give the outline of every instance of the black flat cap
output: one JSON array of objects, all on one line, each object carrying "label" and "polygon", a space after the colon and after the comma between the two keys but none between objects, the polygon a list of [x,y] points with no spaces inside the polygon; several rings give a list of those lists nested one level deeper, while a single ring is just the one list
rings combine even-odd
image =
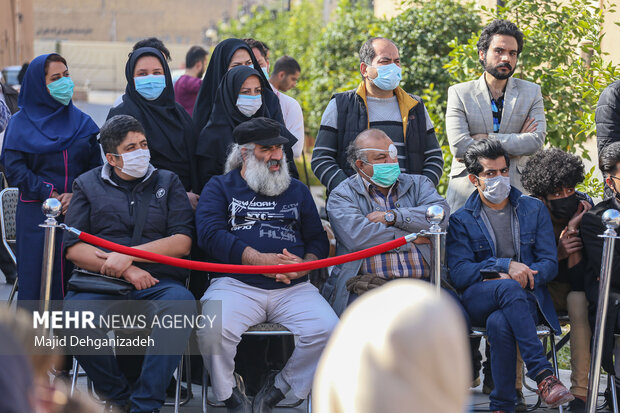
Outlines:
[{"label": "black flat cap", "polygon": [[242,123],[233,129],[233,136],[234,142],[240,145],[248,143],[254,143],[265,146],[279,145],[289,142],[288,138],[284,137],[280,135],[281,126],[279,122],[265,117],[257,117]]}]

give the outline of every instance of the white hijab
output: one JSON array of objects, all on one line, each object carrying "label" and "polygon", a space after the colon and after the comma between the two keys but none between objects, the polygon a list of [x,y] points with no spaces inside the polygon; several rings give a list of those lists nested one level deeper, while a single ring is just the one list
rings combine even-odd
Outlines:
[{"label": "white hijab", "polygon": [[319,363],[313,386],[313,410],[319,413],[463,413],[466,409],[471,381],[471,365],[465,322],[457,305],[444,292],[439,298],[431,285],[423,281],[407,279],[391,281],[384,286],[365,294],[354,302],[345,312],[340,323],[331,337]]}]

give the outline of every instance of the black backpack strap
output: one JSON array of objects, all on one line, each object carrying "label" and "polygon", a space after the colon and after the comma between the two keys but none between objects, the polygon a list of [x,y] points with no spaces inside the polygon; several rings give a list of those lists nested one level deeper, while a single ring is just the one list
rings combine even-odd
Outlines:
[{"label": "black backpack strap", "polygon": [[142,235],[148,212],[150,202],[153,195],[154,189],[158,180],[157,176],[153,176],[150,183],[149,182],[140,194],[138,204],[136,207],[136,219],[132,236],[131,246],[141,245]]}]

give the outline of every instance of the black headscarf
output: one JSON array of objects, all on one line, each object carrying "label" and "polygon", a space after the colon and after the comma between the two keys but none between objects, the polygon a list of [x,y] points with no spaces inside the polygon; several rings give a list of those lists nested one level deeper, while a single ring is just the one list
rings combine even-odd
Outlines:
[{"label": "black headscarf", "polygon": [[248,51],[254,67],[258,71],[258,75],[267,92],[263,94],[263,102],[270,114],[270,118],[278,121],[284,126],[282,113],[277,95],[273,92],[269,86],[268,80],[262,71],[251,49],[244,41],[234,38],[229,38],[219,43],[214,49],[209,62],[206,73],[196,100],[192,117],[198,131],[201,131],[208,122],[211,116],[216,97],[216,93],[221,82],[228,69],[232,57],[237,50],[242,48]]},{"label": "black headscarf", "polygon": [[[194,153],[197,132],[188,114],[182,106],[175,102],[174,92],[170,70],[168,64],[159,50],[149,47],[144,47],[136,50],[131,54],[125,69],[127,84],[123,102],[109,111],[108,118],[121,114],[131,115],[141,123],[145,130],[151,156],[151,164],[158,168],[170,170],[178,175],[186,191],[192,190],[197,193],[202,189],[199,185],[196,171]],[[137,61],[148,54],[157,57],[160,61],[164,70],[166,85],[165,89],[157,99],[149,101],[136,91],[134,79],[134,72]]]},{"label": "black headscarf", "polygon": [[[199,138],[196,152],[200,182],[204,186],[212,176],[223,174],[228,150],[233,141],[232,133],[234,128],[241,123],[256,117],[270,117],[264,97],[271,91],[269,84],[260,76],[261,71],[245,66],[239,66],[232,69],[225,74],[217,91],[212,113],[208,123],[202,131]],[[241,113],[236,105],[240,90],[246,79],[252,75],[257,76],[261,83],[262,91],[261,95],[263,104],[253,116],[248,117]],[[292,152],[292,145],[296,142],[296,138],[281,124],[281,134],[289,139],[289,143],[284,145],[290,175],[297,179],[298,175]]]}]

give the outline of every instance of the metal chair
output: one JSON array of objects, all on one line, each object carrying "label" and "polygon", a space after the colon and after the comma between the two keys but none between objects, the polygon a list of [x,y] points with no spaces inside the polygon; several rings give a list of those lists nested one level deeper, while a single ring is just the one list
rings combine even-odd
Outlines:
[{"label": "metal chair", "polygon": [[[5,188],[0,193],[0,228],[3,246],[8,252],[15,265],[17,263],[15,254],[13,248],[15,248],[16,242],[16,211],[19,193],[18,188]],[[18,280],[16,279],[11,290],[8,300],[9,306],[12,302],[17,290]]]},{"label": "metal chair", "polygon": [[[294,334],[281,324],[265,322],[252,326],[243,334],[249,336],[264,336],[285,335],[290,336]],[[202,398],[202,412],[207,413],[209,406],[214,407],[225,407],[223,403],[211,401],[208,397],[208,372],[206,368],[203,369]],[[299,400],[293,403],[279,403],[275,408],[294,408],[302,404],[305,400]],[[306,412],[311,413],[311,397],[309,394],[307,401]]]},{"label": "metal chair", "polygon": [[[189,362],[184,363],[184,359],[187,355],[183,355],[180,360],[174,376],[176,380],[175,397],[174,402],[165,402],[164,406],[174,406],[174,412],[178,413],[180,406],[183,406],[189,402],[192,398],[191,387],[191,382],[188,384],[187,395],[184,400],[181,400],[181,384],[183,367],[186,363],[186,377],[191,377],[190,365]],[[73,363],[70,391],[70,395],[73,395],[77,385],[78,376],[86,376],[86,373],[80,373],[80,366],[76,358],[74,356]],[[93,391],[92,381],[87,376],[87,392],[93,399],[97,400]]]},{"label": "metal chair", "polygon": [[[559,369],[557,359],[557,352],[554,333],[552,329],[545,325],[537,325],[537,336],[543,340],[543,347],[546,347],[546,342],[548,338],[551,345],[552,365],[553,363],[554,374],[559,378]],[[486,328],[476,327],[472,327],[470,334],[470,338],[481,338],[487,336]],[[541,400],[539,395],[536,403],[532,405],[528,405],[526,411],[530,412],[539,408],[541,404]],[[473,409],[473,411],[480,412],[488,412],[488,409]],[[558,407],[560,413],[563,413],[563,406]]]}]

